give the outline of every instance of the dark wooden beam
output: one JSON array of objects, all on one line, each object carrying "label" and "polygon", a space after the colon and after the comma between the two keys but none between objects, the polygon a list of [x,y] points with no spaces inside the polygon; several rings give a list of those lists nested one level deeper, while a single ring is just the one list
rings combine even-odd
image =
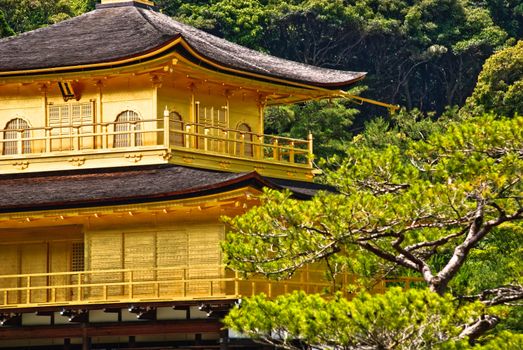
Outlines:
[{"label": "dark wooden beam", "polygon": [[81,305],[51,306],[42,306],[26,308],[4,308],[0,307],[0,313],[30,313],[50,311],[54,312],[58,312],[65,308],[71,310],[96,310],[127,309],[131,306],[156,307],[169,307],[184,308],[194,306],[200,306],[203,302],[207,304],[217,305],[219,304],[233,306],[237,299],[224,300],[220,299],[217,300],[211,299],[210,300],[200,301],[167,301],[159,302],[149,301],[129,303],[93,304]]},{"label": "dark wooden beam", "polygon": [[68,338],[81,338],[85,335],[90,337],[105,336],[151,335],[158,334],[200,333],[219,333],[223,325],[217,320],[210,319],[208,320],[190,320],[168,321],[135,322],[123,323],[101,324],[79,324],[48,326],[39,326],[8,328],[0,328],[0,340],[31,339]]}]

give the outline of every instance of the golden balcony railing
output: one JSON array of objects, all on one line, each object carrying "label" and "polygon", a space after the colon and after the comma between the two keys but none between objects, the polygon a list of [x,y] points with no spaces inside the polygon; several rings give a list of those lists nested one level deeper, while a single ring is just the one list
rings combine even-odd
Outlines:
[{"label": "golden balcony railing", "polygon": [[256,161],[268,161],[272,163],[291,164],[308,168],[312,168],[312,136],[304,140],[260,134],[234,129],[195,123],[187,123],[166,118],[148,119],[84,124],[80,123],[56,126],[40,127],[0,129],[0,159],[18,159],[30,156],[56,156],[73,153],[84,154],[104,152],[117,152],[132,150],[164,149],[223,156]]},{"label": "golden balcony railing", "polygon": [[[117,269],[111,270],[5,275],[0,275],[0,309],[26,308],[48,306],[125,303],[151,301],[158,302],[235,299],[262,293],[272,297],[302,289],[308,293],[323,293],[332,285],[323,279],[324,271],[305,268],[297,272],[291,280],[275,281],[260,278],[242,279],[238,273],[227,269],[223,266],[206,266],[199,266],[132,269]],[[407,288],[421,280],[418,278],[403,278],[391,281],[383,280],[375,287],[375,292],[383,292],[389,283],[399,284]],[[344,283],[354,283],[354,276],[343,275]]]}]

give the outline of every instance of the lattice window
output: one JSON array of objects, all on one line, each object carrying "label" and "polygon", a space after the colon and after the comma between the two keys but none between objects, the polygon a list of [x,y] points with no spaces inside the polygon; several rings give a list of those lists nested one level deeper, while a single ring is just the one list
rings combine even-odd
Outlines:
[{"label": "lattice window", "polygon": [[71,265],[72,270],[73,272],[80,271],[84,271],[85,267],[84,250],[84,243],[82,242],[72,243]]},{"label": "lattice window", "polygon": [[132,146],[133,136],[133,130],[134,132],[134,146],[142,146],[141,124],[139,121],[141,120],[139,116],[135,111],[128,110],[119,114],[116,119],[114,128],[115,132],[114,141],[114,147],[128,147]]},{"label": "lattice window", "polygon": [[175,146],[184,146],[184,138],[185,138],[183,133],[184,129],[184,124],[182,116],[178,113],[173,111],[174,112],[170,112],[170,127],[171,133],[170,138]]},{"label": "lattice window", "polygon": [[72,103],[57,105],[49,105],[48,109],[49,115],[48,127],[52,127],[51,134],[52,136],[63,135],[70,135],[74,134],[74,127],[79,127],[78,132],[82,134],[91,133],[93,132],[94,113],[93,102],[86,102],[84,103]]},{"label": "lattice window", "polygon": [[[17,118],[10,121],[6,124],[4,133],[3,138],[4,138],[2,154],[7,155],[19,154],[21,152],[25,154],[31,152],[31,146],[29,140],[22,140],[22,150],[17,149],[19,148],[18,140],[21,138],[26,139],[30,137],[29,125],[26,121],[20,118]],[[12,141],[6,141],[8,140],[14,140]]]},{"label": "lattice window", "polygon": [[242,123],[237,127],[238,133],[239,146],[236,151],[237,155],[244,156],[253,157],[253,144],[252,146],[253,139],[252,130],[250,126],[246,123]]},{"label": "lattice window", "polygon": [[198,102],[195,103],[196,118],[198,123],[207,126],[217,128],[228,128],[229,124],[228,110],[226,106],[219,107],[209,106],[203,106]]}]

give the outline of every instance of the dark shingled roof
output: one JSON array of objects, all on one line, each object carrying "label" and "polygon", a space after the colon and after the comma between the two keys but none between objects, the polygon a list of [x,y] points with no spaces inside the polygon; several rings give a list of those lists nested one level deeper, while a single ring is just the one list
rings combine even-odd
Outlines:
[{"label": "dark shingled roof", "polygon": [[[143,6],[136,6],[131,2],[124,6],[114,6],[102,5],[95,10],[80,16],[54,25],[0,40],[0,76],[6,72],[76,66],[109,62],[139,56],[164,46],[181,36],[198,54],[221,66],[274,78],[278,78],[321,87],[335,87],[346,86],[364,77],[366,73],[334,70],[316,67],[282,59],[245,48],[176,21],[165,15]],[[183,50],[178,45],[175,50]]]},{"label": "dark shingled roof", "polygon": [[149,202],[189,198],[224,192],[248,186],[258,189],[265,187],[280,189],[289,188],[297,198],[307,199],[319,190],[327,188],[312,183],[265,178],[255,172],[247,173],[231,173],[191,168],[172,165],[153,166],[45,173],[6,175],[0,175],[0,213],[86,207]]}]

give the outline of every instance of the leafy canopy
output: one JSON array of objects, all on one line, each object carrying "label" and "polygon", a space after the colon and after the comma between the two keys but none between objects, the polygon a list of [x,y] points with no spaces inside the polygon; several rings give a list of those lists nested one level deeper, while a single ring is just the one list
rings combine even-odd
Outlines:
[{"label": "leafy canopy", "polygon": [[[523,217],[523,116],[510,119],[486,116],[479,118],[436,124],[428,122],[422,127],[409,126],[382,133],[384,141],[378,138],[379,132],[358,136],[347,147],[345,157],[333,157],[325,176],[326,182],[336,187],[338,192],[321,192],[308,201],[295,200],[290,193],[267,190],[261,197],[261,204],[242,216],[225,220],[232,230],[223,246],[229,266],[249,274],[253,273],[275,278],[288,278],[298,269],[310,263],[323,263],[336,288],[346,291],[350,287],[336,282],[336,275],[341,272],[351,272],[361,277],[360,285],[365,286],[384,276],[409,274],[422,277],[429,289],[443,297],[449,291],[464,304],[478,300],[485,306],[482,316],[463,326],[457,338],[474,341],[500,322],[502,317],[512,320],[503,327],[522,331],[516,320],[522,310],[509,305],[523,298],[523,267],[521,263],[521,221]],[[279,303],[295,303],[292,310],[301,310],[295,317],[307,319],[307,304],[299,305],[293,296],[282,296]],[[239,327],[250,319],[239,310],[240,314],[231,314],[230,324]],[[429,321],[418,326],[423,329],[416,334],[424,339],[433,339]],[[454,339],[453,331],[444,328],[448,325],[441,319],[436,323],[445,339]],[[396,311],[385,316],[391,326],[409,310]],[[317,344],[317,340],[292,329],[293,339],[306,339],[307,344]],[[352,345],[344,347],[342,335],[331,342],[339,348],[352,349]],[[444,343],[452,348],[462,348],[468,345],[458,342]],[[393,339],[410,329],[399,325]],[[493,270],[493,279],[486,278],[487,266]],[[286,320],[282,313],[265,317]],[[324,343],[329,336],[329,332],[318,334]],[[383,122],[374,122],[369,129],[382,127]],[[347,312],[348,306],[339,306],[338,312]],[[266,301],[255,300],[263,310]],[[359,340],[353,336],[346,336],[352,342]],[[271,330],[287,325],[287,320]],[[416,348],[429,349],[432,345],[425,345]],[[394,299],[391,293],[384,297]],[[409,298],[402,294],[397,298]]]},{"label": "leafy canopy", "polygon": [[487,112],[511,117],[515,114],[523,115],[523,41],[519,41],[515,46],[506,48],[487,59],[479,76],[477,84],[471,96],[467,99],[466,104],[461,112],[466,115],[475,115]]},{"label": "leafy canopy", "polygon": [[404,293],[398,288],[392,288],[382,295],[360,294],[350,301],[338,295],[331,299],[325,299],[317,295],[308,295],[303,292],[297,292],[271,300],[261,295],[242,301],[241,307],[233,309],[225,319],[225,325],[256,339],[289,349],[303,349],[302,344],[319,349],[427,349],[466,348],[466,344],[459,339],[462,325],[471,322],[481,314],[482,306],[475,303],[462,308],[450,295],[440,296],[427,290],[410,290]]},{"label": "leafy canopy", "polygon": [[520,220],[523,213],[522,202],[522,181],[523,117],[498,120],[489,116],[462,123],[451,123],[445,132],[435,132],[425,140],[405,141],[406,153],[397,145],[392,144],[377,148],[358,141],[348,147],[346,159],[336,159],[335,169],[327,172],[327,182],[336,187],[339,193],[321,192],[308,202],[292,199],[289,193],[266,191],[260,205],[243,216],[227,220],[233,231],[224,247],[230,265],[240,270],[278,276],[287,276],[306,263],[322,260],[345,260],[343,268],[353,268],[355,273],[366,273],[355,267],[367,265],[368,254],[359,254],[362,250],[371,252],[390,264],[396,265],[419,272],[434,289],[443,291],[462,265],[462,260],[456,268],[449,265],[456,257],[452,254],[446,263],[439,263],[440,271],[428,258],[447,246],[467,253],[494,228],[510,221]]}]

